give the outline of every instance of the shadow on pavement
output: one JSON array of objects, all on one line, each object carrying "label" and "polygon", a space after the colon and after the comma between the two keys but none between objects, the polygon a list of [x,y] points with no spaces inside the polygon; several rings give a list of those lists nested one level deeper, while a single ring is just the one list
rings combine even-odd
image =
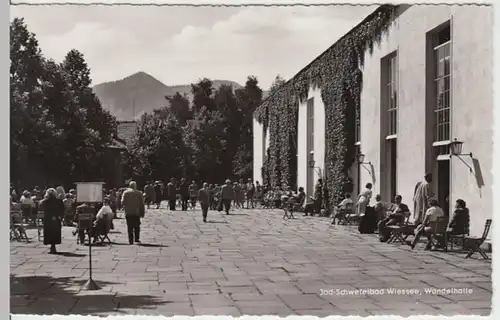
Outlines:
[{"label": "shadow on pavement", "polygon": [[54,254],[57,255],[58,255],[66,257],[84,257],[88,255],[86,254],[81,254],[69,252],[58,252]]},{"label": "shadow on pavement", "polygon": [[221,221],[209,220],[206,222],[211,223],[215,223],[228,224],[228,222],[226,221]]},{"label": "shadow on pavement", "polygon": [[140,245],[139,243],[139,246],[144,247],[153,247],[164,248],[169,247],[168,245],[156,244],[145,243],[141,243]]},{"label": "shadow on pavement", "polygon": [[10,312],[14,314],[57,314],[64,315],[73,314],[96,315],[123,314],[129,312],[121,309],[155,309],[156,306],[168,303],[170,301],[164,301],[156,297],[148,295],[116,295],[105,289],[114,282],[96,281],[102,290],[90,291],[80,290],[87,279],[76,279],[71,277],[55,278],[48,276],[39,276],[19,277],[10,275]]}]

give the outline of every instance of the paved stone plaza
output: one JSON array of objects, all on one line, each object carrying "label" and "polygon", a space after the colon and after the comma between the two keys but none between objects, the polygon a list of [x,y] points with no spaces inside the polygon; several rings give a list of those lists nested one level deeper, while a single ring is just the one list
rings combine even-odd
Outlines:
[{"label": "paved stone plaza", "polygon": [[[465,261],[464,254],[423,251],[423,244],[413,251],[407,246],[379,243],[376,235],[359,235],[355,227],[330,226],[329,221],[321,218],[305,218],[300,215],[296,220],[284,221],[280,210],[236,210],[233,215],[227,216],[213,211],[209,212],[209,223],[202,223],[200,211],[177,212],[171,213],[163,205],[159,210],[149,209],[142,224],[142,246],[128,244],[124,219],[115,220],[115,229],[110,237],[114,244],[93,248],[93,277],[103,289],[96,291],[83,291],[79,288],[88,278],[88,247],[77,245],[70,228],[63,228],[63,244],[58,247],[59,255],[48,255],[48,248],[36,240],[36,230],[29,230],[28,234],[34,239],[30,244],[11,241],[11,312],[17,314],[166,315],[265,315],[373,315],[388,314],[401,315],[428,314],[437,315],[473,314],[486,315],[490,313],[492,292],[491,275],[491,262],[483,260],[479,255]],[[358,289],[392,289],[420,289],[420,294],[367,294],[351,291]],[[431,288],[459,288],[469,293],[457,294],[433,294],[423,291]],[[322,295],[322,290],[330,290],[328,295]]]}]

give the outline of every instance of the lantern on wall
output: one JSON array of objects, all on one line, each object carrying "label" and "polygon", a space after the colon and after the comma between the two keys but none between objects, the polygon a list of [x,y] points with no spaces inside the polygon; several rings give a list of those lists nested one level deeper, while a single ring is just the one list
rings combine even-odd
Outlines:
[{"label": "lantern on wall", "polygon": [[473,172],[473,168],[461,157],[466,156],[467,156],[471,158],[472,161],[473,159],[473,154],[471,153],[462,153],[462,149],[464,142],[459,140],[458,141],[456,137],[452,142],[449,143],[450,159],[454,156],[458,158],[469,168],[470,172]]}]

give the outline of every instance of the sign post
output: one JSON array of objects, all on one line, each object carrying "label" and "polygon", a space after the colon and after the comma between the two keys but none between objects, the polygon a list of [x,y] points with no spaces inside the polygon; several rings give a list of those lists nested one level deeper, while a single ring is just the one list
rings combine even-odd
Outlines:
[{"label": "sign post", "polygon": [[[93,220],[94,216],[92,212],[95,208],[88,206],[85,211],[78,215],[78,224],[79,230],[85,230],[88,236],[89,242],[89,278],[83,286],[83,289],[88,290],[99,290],[100,288],[94,281],[92,278],[92,234]],[[77,182],[77,203],[83,203],[96,204],[103,201],[103,182]]]}]

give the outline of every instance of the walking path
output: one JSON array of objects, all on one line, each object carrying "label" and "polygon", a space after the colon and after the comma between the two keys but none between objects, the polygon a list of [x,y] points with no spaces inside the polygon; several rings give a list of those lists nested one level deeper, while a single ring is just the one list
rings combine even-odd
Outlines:
[{"label": "walking path", "polygon": [[[266,315],[368,315],[391,314],[404,316],[419,314],[445,315],[466,314],[490,314],[492,293],[491,262],[476,258],[464,260],[464,254],[423,251],[423,245],[412,251],[408,246],[379,243],[375,235],[359,235],[355,227],[331,226],[326,219],[299,217],[295,220],[283,220],[280,210],[236,210],[230,217],[210,210],[207,224],[201,223],[201,211],[194,211],[170,213],[162,203],[162,208],[148,210],[142,224],[142,246],[128,244],[124,219],[115,220],[115,229],[111,235],[112,246],[93,247],[93,277],[102,289],[97,291],[84,291],[80,289],[88,278],[88,247],[77,245],[70,228],[63,228],[63,243],[58,247],[59,255],[47,255],[48,248],[36,240],[36,231],[29,230],[28,235],[35,239],[31,244],[11,242],[11,312],[17,314],[162,315]],[[426,292],[431,289],[461,289],[454,292]],[[412,292],[391,292],[392,289],[414,290]]]}]

